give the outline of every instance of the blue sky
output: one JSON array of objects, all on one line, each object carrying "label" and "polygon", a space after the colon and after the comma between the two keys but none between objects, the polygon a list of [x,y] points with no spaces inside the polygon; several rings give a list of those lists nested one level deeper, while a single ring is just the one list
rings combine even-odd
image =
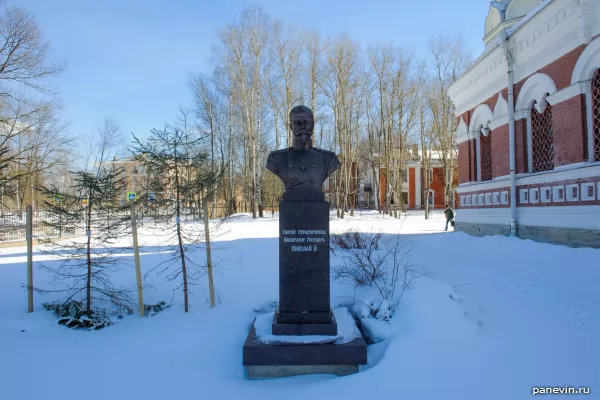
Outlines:
[{"label": "blue sky", "polygon": [[[59,87],[66,117],[72,124],[71,130],[77,134],[87,134],[95,130],[107,116],[113,118],[125,133],[133,132],[142,136],[152,128],[159,128],[176,117],[178,105],[190,106],[193,102],[186,84],[191,72],[211,72],[210,47],[216,40],[216,32],[238,18],[243,7],[251,3],[244,0],[8,0],[7,4],[22,5],[34,13],[46,39],[51,41],[51,58],[67,61],[67,69],[54,83]],[[393,43],[413,47],[418,54],[425,55],[428,37],[441,34],[451,36],[462,33],[468,49],[477,55],[483,50],[483,26],[490,2],[484,0],[422,0],[418,1],[396,0],[257,0],[270,16],[296,26],[316,29],[324,35],[346,33],[363,44]]]}]

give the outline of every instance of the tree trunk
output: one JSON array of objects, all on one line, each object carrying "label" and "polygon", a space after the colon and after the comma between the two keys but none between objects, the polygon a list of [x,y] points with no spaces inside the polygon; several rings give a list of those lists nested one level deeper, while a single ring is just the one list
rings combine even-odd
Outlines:
[{"label": "tree trunk", "polygon": [[206,197],[203,202],[205,239],[205,245],[207,261],[207,271],[209,283],[209,299],[211,308],[215,306],[215,298],[213,277],[211,252],[210,231],[209,222],[207,213],[208,209]]},{"label": "tree trunk", "polygon": [[92,286],[92,269],[91,246],[91,238],[92,216],[92,196],[89,194],[88,199],[87,228],[86,232],[87,238],[87,278],[86,309],[88,316],[91,315]]},{"label": "tree trunk", "polygon": [[[262,173],[258,173],[262,170],[262,161],[258,170],[256,167],[256,159],[255,161],[256,186],[255,197],[258,204],[258,209],[259,219],[264,217],[263,213],[262,190]],[[258,122],[257,127],[257,136],[256,140],[260,147],[261,131],[261,113],[262,103],[261,90],[259,86],[258,93],[258,114],[257,118]]]},{"label": "tree trunk", "polygon": [[180,209],[181,189],[179,183],[179,169],[177,163],[175,163],[175,179],[176,201],[176,232],[178,240],[178,243],[182,266],[183,285],[184,301],[184,312],[189,312],[188,289],[188,280],[186,263],[184,246],[182,234],[180,225],[181,221],[180,216]]}]

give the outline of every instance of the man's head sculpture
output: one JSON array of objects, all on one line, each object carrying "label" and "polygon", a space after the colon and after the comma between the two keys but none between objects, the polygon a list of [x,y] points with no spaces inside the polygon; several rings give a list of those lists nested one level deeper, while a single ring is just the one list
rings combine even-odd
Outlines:
[{"label": "man's head sculpture", "polygon": [[[323,198],[322,187],[325,180],[333,174],[339,167],[338,157],[333,152],[312,147],[312,138],[314,130],[314,117],[311,109],[302,105],[293,108],[290,112],[290,128],[293,134],[292,146],[286,149],[273,151],[269,154],[266,167],[281,179],[285,187],[284,200],[291,199]],[[305,193],[314,194],[310,196]]]},{"label": "man's head sculpture", "polygon": [[314,131],[314,116],[311,109],[303,105],[300,105],[293,108],[289,113],[290,127],[293,134],[293,147],[298,150],[306,150],[312,148],[312,138]]}]

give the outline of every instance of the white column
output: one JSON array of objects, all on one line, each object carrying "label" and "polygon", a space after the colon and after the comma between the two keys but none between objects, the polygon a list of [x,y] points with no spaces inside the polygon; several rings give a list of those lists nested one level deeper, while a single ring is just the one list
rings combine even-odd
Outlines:
[{"label": "white column", "polygon": [[526,111],[526,130],[525,135],[526,133],[527,149],[528,160],[527,171],[529,173],[533,173],[533,153],[532,130],[532,108]]},{"label": "white column", "polygon": [[415,203],[415,207],[420,209],[421,205],[421,167],[419,166],[420,167],[415,167],[415,197],[416,195]]},{"label": "white column", "polygon": [[480,133],[478,132],[474,132],[473,135],[474,135],[476,140],[475,144],[476,148],[476,166],[477,176],[476,180],[481,182],[481,164],[480,143]]},{"label": "white column", "polygon": [[592,90],[591,81],[586,81],[585,84],[586,113],[587,131],[588,158],[588,162],[594,162],[595,151],[594,144],[594,137],[593,114],[593,105]]}]

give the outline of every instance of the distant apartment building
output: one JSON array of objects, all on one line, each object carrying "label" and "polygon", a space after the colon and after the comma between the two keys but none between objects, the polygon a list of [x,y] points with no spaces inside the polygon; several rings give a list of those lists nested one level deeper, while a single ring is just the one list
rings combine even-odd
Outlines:
[{"label": "distant apartment building", "polygon": [[148,175],[142,161],[127,158],[121,159],[115,157],[109,164],[116,170],[122,171],[122,179],[126,186],[120,199],[122,201],[127,201],[127,193],[133,192],[140,196],[147,186]]}]

